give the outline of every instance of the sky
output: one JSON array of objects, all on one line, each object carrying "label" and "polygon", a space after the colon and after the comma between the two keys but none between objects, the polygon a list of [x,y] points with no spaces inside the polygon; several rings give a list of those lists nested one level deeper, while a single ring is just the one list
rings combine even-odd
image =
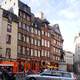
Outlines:
[{"label": "sky", "polygon": [[80,32],[80,0],[20,0],[30,6],[31,8],[32,14],[33,12],[36,16],[38,12],[43,12],[45,17],[51,24],[51,25],[58,24],[59,24],[60,30],[64,40],[64,45],[63,43],[64,49],[64,50],[68,50],[74,52],[74,39],[76,35]]},{"label": "sky", "polygon": [[37,15],[37,13],[41,11],[43,12],[46,19],[48,19],[51,24],[51,25],[58,24],[59,24],[60,30],[64,40],[64,45],[63,43],[64,47],[64,50],[68,50],[74,52],[74,39],[77,34],[78,36],[78,34],[80,31],[80,0],[22,0],[22,1],[31,7],[32,12],[36,15]]}]

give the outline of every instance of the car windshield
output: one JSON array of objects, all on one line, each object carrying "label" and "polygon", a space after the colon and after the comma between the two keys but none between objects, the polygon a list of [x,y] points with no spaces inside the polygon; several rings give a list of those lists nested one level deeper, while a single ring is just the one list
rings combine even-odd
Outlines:
[{"label": "car windshield", "polygon": [[62,73],[63,78],[64,77],[68,77],[71,78],[71,74],[69,73]]},{"label": "car windshield", "polygon": [[39,74],[42,75],[49,75],[47,76],[51,75],[51,71],[50,70],[46,70],[48,71],[45,71]]},{"label": "car windshield", "polygon": [[71,78],[71,74],[67,72],[54,71],[46,70],[48,71],[45,71],[41,73],[40,74],[40,75],[49,76],[53,76],[62,77],[66,77]]}]

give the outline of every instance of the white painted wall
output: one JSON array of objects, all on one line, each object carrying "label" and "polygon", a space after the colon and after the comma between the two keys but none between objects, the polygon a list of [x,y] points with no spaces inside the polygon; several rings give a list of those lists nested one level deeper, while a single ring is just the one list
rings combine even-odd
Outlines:
[{"label": "white painted wall", "polygon": [[[1,35],[2,29],[1,31],[2,27],[2,17],[3,11],[0,7],[0,39],[1,39]],[[1,41],[2,40],[0,40],[0,41]]]},{"label": "white painted wall", "polygon": [[74,60],[75,62],[80,61],[80,35],[78,35],[75,40],[75,53]]},{"label": "white painted wall", "polygon": [[[12,9],[13,9],[13,13],[17,15],[18,17],[18,8],[19,10],[18,5],[18,0],[3,0],[1,4],[1,7],[6,10],[10,10],[12,13]],[[14,6],[14,4],[15,4],[15,5]]]},{"label": "white painted wall", "polygon": [[66,64],[72,64],[73,66],[73,53],[71,52],[65,51],[65,55],[64,58],[66,62]]}]

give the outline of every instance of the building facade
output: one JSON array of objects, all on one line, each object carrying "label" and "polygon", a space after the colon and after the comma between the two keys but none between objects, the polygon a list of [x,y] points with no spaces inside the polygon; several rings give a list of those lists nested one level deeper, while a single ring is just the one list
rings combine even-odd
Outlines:
[{"label": "building facade", "polygon": [[75,44],[74,42],[75,46],[75,50],[74,59],[75,62],[80,61],[80,32],[79,35],[75,37]]},{"label": "building facade", "polygon": [[80,32],[75,38],[74,40],[75,48],[74,61],[74,71],[78,76],[80,73]]},{"label": "building facade", "polygon": [[73,57],[74,57],[73,53],[69,51],[65,51],[65,54],[64,59],[66,63],[67,69],[66,68],[67,71],[72,72],[73,70]]},{"label": "building facade", "polygon": [[15,53],[16,57],[15,58],[19,65],[19,69],[19,71],[23,71],[24,69],[20,66],[23,65],[26,67],[25,69],[30,69],[39,71],[41,68],[45,68],[48,66],[45,66],[49,64],[51,65],[58,68],[59,64],[58,63],[60,60],[61,54],[61,50],[63,50],[63,39],[61,33],[59,29],[59,25],[57,25],[57,24],[50,28],[48,20],[43,18],[41,19],[37,17],[33,16],[35,15],[31,13],[31,8],[19,0],[4,0],[1,6],[2,8],[7,10],[10,11],[10,12],[15,14],[19,19],[18,18],[17,28],[17,32],[16,32],[12,35],[16,35],[14,39],[16,39],[16,48],[15,46],[16,51]]},{"label": "building facade", "polygon": [[17,24],[18,23],[17,20],[18,20],[17,16],[13,14],[8,11],[4,10],[0,8],[0,17],[1,15],[0,20],[0,25],[1,23],[0,28],[0,43],[1,47],[0,45],[1,49],[1,57],[5,58],[6,59],[14,59],[15,60],[17,56],[17,29],[18,31]]},{"label": "building facade", "polygon": [[59,26],[60,25],[56,24],[52,26],[50,31],[51,35],[51,42],[50,46],[51,44],[50,48],[51,46],[50,50],[50,54],[52,62],[51,62],[55,69],[56,67],[58,70],[59,66],[59,63],[61,59],[61,50],[63,50],[63,39],[60,31]]}]

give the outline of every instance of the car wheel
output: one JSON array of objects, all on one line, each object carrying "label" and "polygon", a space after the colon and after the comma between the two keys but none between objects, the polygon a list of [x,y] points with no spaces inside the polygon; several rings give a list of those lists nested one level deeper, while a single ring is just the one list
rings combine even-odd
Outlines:
[{"label": "car wheel", "polygon": [[36,79],[32,77],[30,78],[28,79],[30,80],[36,80]]}]

